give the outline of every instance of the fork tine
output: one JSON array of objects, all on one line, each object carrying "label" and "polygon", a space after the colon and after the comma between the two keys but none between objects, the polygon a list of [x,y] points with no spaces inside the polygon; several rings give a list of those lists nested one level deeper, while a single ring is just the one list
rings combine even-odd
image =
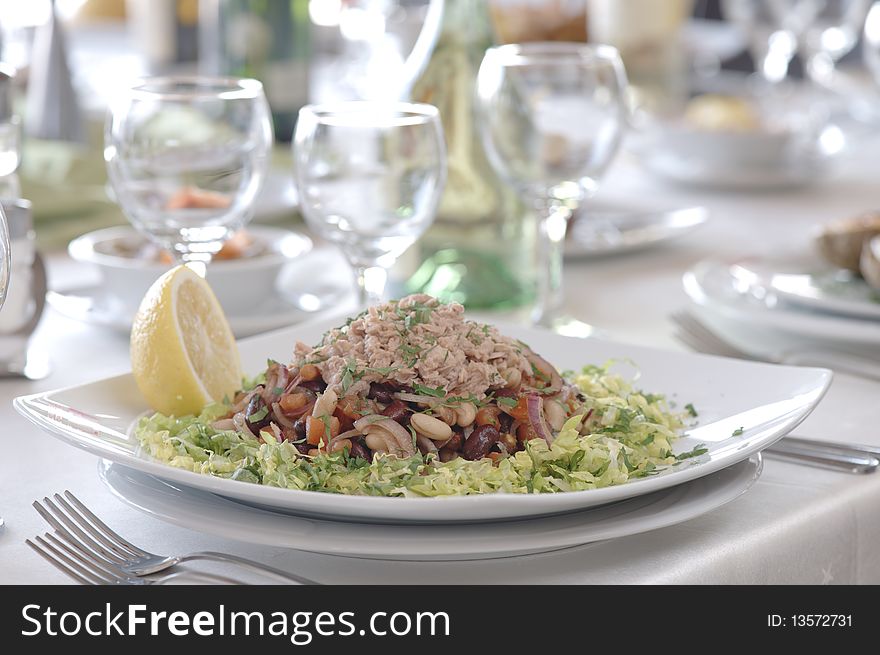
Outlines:
[{"label": "fork tine", "polygon": [[671,317],[673,321],[680,329],[684,336],[689,336],[690,340],[681,339],[694,350],[731,357],[745,359],[753,359],[749,354],[739,349],[719,336],[700,321],[688,313],[674,313]]},{"label": "fork tine", "polygon": [[73,494],[69,490],[65,490],[64,495],[76,508],[93,526],[104,533],[104,535],[118,543],[119,545],[140,556],[150,556],[150,553],[134,545],[110,528],[90,510]]},{"label": "fork tine", "polygon": [[97,562],[102,566],[106,568],[111,568],[122,571],[119,567],[127,561],[117,557],[111,559],[98,550],[89,543],[82,540],[78,539],[65,530],[60,530],[56,529],[55,534],[58,538],[62,539],[67,545],[93,560]]},{"label": "fork tine", "polygon": [[105,584],[106,580],[98,576],[71,560],[62,553],[49,544],[41,537],[38,536],[34,538],[37,543],[28,539],[26,543],[40,555],[54,566],[69,576],[73,578],[82,584],[95,585]]},{"label": "fork tine", "polygon": [[715,343],[710,344],[702,340],[692,333],[680,326],[676,331],[674,336],[687,347],[696,352],[729,357],[735,356],[728,348],[721,348]]},{"label": "fork tine", "polygon": [[121,544],[117,543],[108,535],[91,523],[75,509],[60,495],[56,493],[52,495],[58,505],[60,505],[68,517],[75,522],[90,535],[102,544],[124,559],[128,559],[133,555],[138,555],[127,549]]},{"label": "fork tine", "polygon": [[[48,497],[44,497],[43,502],[35,501],[32,505],[36,510],[57,532],[67,535],[70,541],[81,541],[85,543],[93,550],[100,553],[108,560],[119,562],[125,561],[127,554],[117,549],[109,550],[93,539],[90,535],[86,533],[51,501]],[[72,535],[71,531],[77,535],[78,539]]]},{"label": "fork tine", "polygon": [[[100,581],[100,584],[106,584],[115,581],[115,577],[108,574],[98,567],[89,564],[87,560],[82,560],[78,562],[73,559],[59,547],[59,543],[57,539],[50,542],[52,538],[49,532],[35,538],[42,546],[50,551],[56,558],[60,558],[69,566],[75,567],[79,572],[90,574]],[[70,549],[65,549],[70,553]]]},{"label": "fork tine", "polygon": [[97,560],[88,553],[82,549],[76,544],[69,545],[51,533],[45,533],[44,538],[58,549],[62,550],[69,556],[98,575],[108,580],[115,582],[127,582],[133,577],[115,565],[101,562]]},{"label": "fork tine", "polygon": [[29,539],[25,539],[25,543],[33,550],[52,565],[79,583],[86,585],[97,584],[97,583],[84,577],[58,560],[52,557],[44,550]]}]

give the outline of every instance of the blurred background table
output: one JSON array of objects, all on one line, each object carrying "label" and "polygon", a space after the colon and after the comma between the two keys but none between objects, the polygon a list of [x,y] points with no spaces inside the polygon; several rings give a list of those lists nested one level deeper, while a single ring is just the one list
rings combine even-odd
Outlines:
[{"label": "blurred background table", "polygon": [[[327,583],[762,583],[880,583],[880,561],[875,546],[880,536],[880,475],[852,476],[767,460],[763,476],[745,496],[706,516],[663,530],[557,552],[512,559],[440,563],[399,563],[338,558],[245,545],[176,528],[140,514],[111,496],[98,479],[95,458],[43,435],[5,404],[0,409],[6,444],[0,468],[3,489],[0,511],[7,523],[0,535],[0,581],[27,584],[66,582],[65,578],[25,547],[23,540],[45,529],[30,504],[33,499],[64,489],[72,490],[110,524],[133,541],[156,551],[226,550],[290,569]],[[813,222],[858,211],[876,201],[875,158],[854,162],[837,181],[820,189],[742,197],[669,188],[640,173],[631,163],[622,159],[608,175],[607,197],[641,197],[672,204],[701,203],[712,211],[712,221],[695,234],[664,247],[636,255],[567,266],[566,310],[576,317],[596,324],[615,339],[665,348],[681,348],[673,338],[668,313],[686,303],[680,282],[682,271],[710,251],[734,255],[760,247],[768,250],[783,247],[796,235],[803,235]],[[50,311],[38,331],[37,342],[52,355],[53,375],[38,383],[0,381],[3,398],[88,381],[128,370],[128,346],[126,336],[71,321]],[[878,383],[838,374],[827,397],[797,432],[803,436],[880,444],[876,429]],[[63,254],[50,257],[51,284],[83,274]]]}]

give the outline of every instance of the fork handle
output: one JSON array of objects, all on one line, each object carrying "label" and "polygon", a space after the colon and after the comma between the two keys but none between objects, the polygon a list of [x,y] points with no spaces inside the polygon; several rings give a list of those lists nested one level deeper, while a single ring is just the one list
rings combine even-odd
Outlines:
[{"label": "fork handle", "polygon": [[221,562],[235,564],[242,568],[275,578],[284,582],[289,583],[308,585],[317,585],[318,583],[307,578],[285,572],[278,569],[243,558],[234,555],[209,551],[201,551],[192,553],[182,556],[178,559],[178,563],[196,560],[203,560]]},{"label": "fork handle", "polygon": [[864,358],[841,352],[813,351],[809,352],[793,352],[783,353],[780,358],[786,364],[810,366],[818,366],[830,368],[837,371],[869,379],[880,380],[880,365]]},{"label": "fork handle", "polygon": [[201,584],[245,585],[246,583],[240,580],[217,574],[208,573],[186,569],[181,570],[160,577],[155,580],[158,584],[166,584],[173,581],[180,580],[187,580]]},{"label": "fork handle", "polygon": [[784,460],[799,462],[826,469],[856,474],[867,474],[876,471],[880,465],[880,459],[869,453],[842,449],[835,451],[822,447],[818,447],[789,442],[783,439],[764,450],[765,454]]}]

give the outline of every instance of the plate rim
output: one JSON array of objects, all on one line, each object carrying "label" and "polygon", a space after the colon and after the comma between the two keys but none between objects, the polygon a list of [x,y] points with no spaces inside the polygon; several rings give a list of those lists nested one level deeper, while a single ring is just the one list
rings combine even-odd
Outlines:
[{"label": "plate rim", "polygon": [[[99,479],[111,493],[129,507],[161,521],[198,532],[241,542],[333,556],[404,561],[458,561],[505,558],[557,551],[603,540],[635,535],[680,524],[721,508],[739,498],[751,489],[762,475],[765,462],[759,452],[726,468],[679,485],[615,503],[547,517],[528,517],[503,523],[473,524],[389,525],[363,524],[299,516],[248,506],[226,498],[186,487],[179,489],[159,478],[103,459],[97,461]],[[128,497],[107,478],[115,467],[123,469],[122,476],[147,477],[150,483],[167,486],[182,494],[194,493],[217,505],[217,511],[241,511],[257,520],[284,522],[287,531],[291,522],[302,525],[301,533],[292,536],[298,546],[270,541],[261,531],[236,529],[236,521],[208,521],[198,528],[190,522],[191,513],[181,516],[163,512]],[[526,532],[536,539],[547,539],[549,532],[539,528],[558,523],[552,545],[535,546],[517,541],[515,546],[503,551],[478,545],[478,539],[486,539],[486,534],[500,530],[508,532],[520,525],[526,526]],[[321,541],[321,528],[332,530],[340,526],[374,532],[395,532],[384,542],[397,545],[398,553],[389,553],[367,540],[331,540],[325,535],[320,545],[304,543],[308,539]],[[665,500],[671,505],[650,513],[648,525],[638,523],[635,529],[618,529],[583,537],[584,531],[596,527],[588,519],[611,514],[607,521],[631,522],[630,518],[621,518],[620,512],[627,514],[652,508]],[[443,532],[444,540],[442,549],[416,558],[410,550],[403,554],[399,552],[403,543],[398,535],[417,532]],[[697,486],[712,485],[714,479],[716,487],[708,494]],[[718,486],[717,480],[724,474],[734,476]],[[680,512],[683,496],[690,511]],[[508,539],[507,534],[494,540]]]},{"label": "plate rim", "polygon": [[[711,212],[706,205],[691,205],[684,207],[680,207],[662,210],[634,209],[630,213],[636,215],[665,215],[683,213],[694,214],[696,218],[690,223],[684,226],[674,228],[664,236],[632,244],[604,249],[591,249],[575,248],[576,241],[572,235],[565,240],[564,249],[564,257],[573,260],[586,260],[597,259],[638,252],[682,238],[706,225],[710,220]],[[600,211],[596,213],[614,213],[613,211]],[[589,216],[579,219],[582,220],[589,220]]]}]

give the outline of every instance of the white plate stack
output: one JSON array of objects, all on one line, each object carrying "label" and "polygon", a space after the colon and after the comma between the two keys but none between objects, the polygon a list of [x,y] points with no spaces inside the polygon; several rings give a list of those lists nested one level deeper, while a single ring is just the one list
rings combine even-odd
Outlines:
[{"label": "white plate stack", "polygon": [[857,357],[868,374],[876,365],[876,374],[880,378],[880,292],[872,289],[858,276],[829,266],[814,256],[788,253],[771,256],[705,260],[686,273],[683,279],[684,288],[699,318],[726,340],[741,349],[756,356],[775,358],[799,353],[821,355],[833,366],[836,359],[843,363]]}]

